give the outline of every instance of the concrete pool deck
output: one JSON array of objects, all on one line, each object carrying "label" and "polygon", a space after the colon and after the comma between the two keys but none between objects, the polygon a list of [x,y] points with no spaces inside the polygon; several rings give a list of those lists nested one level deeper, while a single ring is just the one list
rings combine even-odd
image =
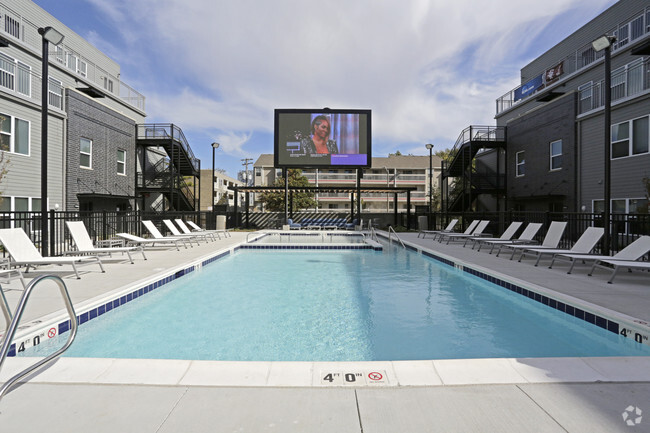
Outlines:
[{"label": "concrete pool deck", "polygon": [[[417,361],[413,362],[313,363],[226,362],[63,358],[4,397],[0,405],[0,424],[9,431],[125,431],[150,432],[193,431],[373,432],[424,431],[650,431],[650,357],[625,358],[556,358]],[[649,273],[620,273],[612,286],[603,272],[587,278],[585,266],[577,265],[572,275],[566,275],[566,263],[554,269],[499,258],[455,244],[447,246],[409,233],[399,235],[407,243],[479,268],[498,270],[499,274],[540,287],[631,319],[650,321]],[[186,263],[191,263],[244,242],[249,233],[233,233],[233,237],[185,250],[147,251],[148,261],[136,258],[135,265],[106,260],[106,275],[92,267],[82,268],[82,279],[76,280],[67,269],[62,273],[78,313],[101,298],[168,272]],[[56,316],[62,305],[53,287],[35,291],[22,321],[35,327]],[[31,360],[25,358],[8,358],[0,376],[1,383]],[[12,308],[22,293],[19,281],[2,285]],[[43,268],[43,273],[66,268]],[[322,379],[332,372],[332,383]],[[637,415],[637,408],[647,416]]]}]

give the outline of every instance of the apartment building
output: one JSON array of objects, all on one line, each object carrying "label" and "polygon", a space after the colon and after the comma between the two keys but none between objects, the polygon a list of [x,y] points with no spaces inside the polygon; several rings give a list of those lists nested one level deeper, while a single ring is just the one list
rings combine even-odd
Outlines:
[{"label": "apartment building", "polygon": [[[606,145],[610,147],[611,179],[611,210],[622,213],[649,212],[643,177],[650,177],[650,3],[646,0],[621,0],[521,69],[521,85],[497,99],[497,125],[507,128],[507,196],[510,208],[525,210],[601,212],[603,208]],[[605,144],[604,83],[604,51],[596,51],[591,43],[604,35],[616,36],[611,51],[611,141]]]},{"label": "apartment building", "polygon": [[[214,205],[223,201],[225,196],[226,205],[233,207],[235,203],[235,192],[231,188],[235,186],[245,186],[244,182],[233,178],[220,171],[205,170],[201,170],[200,183],[200,201],[201,205],[200,210],[212,210]],[[242,206],[244,202],[244,193],[239,193],[238,206]],[[214,197],[212,195],[214,190]]]},{"label": "apartment building", "polygon": [[40,171],[42,154],[41,129],[42,37],[39,33],[40,27],[52,27],[64,36],[62,43],[49,46],[47,87],[48,135],[48,179],[48,208],[65,210],[104,209],[129,209],[134,206],[135,156],[135,125],[143,122],[145,116],[143,96],[120,80],[120,69],[119,65],[30,0],[0,0],[0,114],[1,118],[0,142],[7,164],[7,172],[0,186],[3,198],[0,209],[4,211],[41,211],[41,182]]},{"label": "apartment building", "polygon": [[[363,176],[360,183],[362,188],[382,187],[386,188],[413,187],[417,189],[410,194],[412,211],[418,206],[429,206],[429,156],[414,156],[392,155],[387,157],[373,157],[371,168],[363,170]],[[357,174],[355,169],[343,169],[329,168],[327,169],[302,169],[303,174],[309,181],[310,186],[319,187],[352,187],[356,185]],[[272,186],[277,179],[282,178],[282,169],[274,167],[273,154],[262,154],[254,164],[254,186]],[[361,198],[362,212],[394,212],[394,195],[380,192],[362,192]],[[349,211],[351,206],[350,194],[346,192],[323,192],[315,194],[321,210]],[[438,187],[441,159],[433,155],[432,160],[433,172],[431,178],[434,190]],[[404,194],[399,194],[397,204],[397,212],[406,212],[407,198]],[[255,210],[263,210],[259,203],[255,200]]]}]

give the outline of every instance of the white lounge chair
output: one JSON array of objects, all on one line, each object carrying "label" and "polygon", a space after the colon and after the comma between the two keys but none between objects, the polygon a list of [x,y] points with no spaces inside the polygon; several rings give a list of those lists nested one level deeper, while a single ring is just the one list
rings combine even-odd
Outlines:
[{"label": "white lounge chair", "polygon": [[170,238],[164,238],[160,239],[154,238],[144,238],[134,235],[127,233],[116,233],[116,236],[120,237],[126,240],[128,245],[132,245],[143,246],[148,245],[154,247],[158,244],[159,245],[174,245],[179,252],[180,250],[177,244],[182,243],[185,248],[187,249],[186,239]]},{"label": "white lounge chair", "polygon": [[473,220],[468,226],[464,232],[460,233],[453,232],[447,233],[439,233],[439,236],[438,241],[441,242],[443,237],[449,235],[453,235],[451,234],[458,235],[460,234],[465,235],[471,235],[471,233],[475,230],[476,226],[480,223],[481,220]]},{"label": "white lounge chair", "polygon": [[456,219],[452,219],[445,229],[439,230],[422,230],[417,234],[419,238],[421,234],[423,239],[425,238],[427,234],[433,235],[431,239],[435,239],[438,234],[443,233],[452,233],[455,226],[458,222],[460,220]]},{"label": "white lounge chair", "polygon": [[[588,262],[594,262],[590,274],[590,276],[596,266],[605,268],[605,266],[596,265],[596,263],[605,263],[612,265],[614,261],[618,264],[623,263],[628,263],[628,266],[622,266],[630,268],[636,267],[646,269],[649,262],[635,262],[650,251],[650,236],[641,236],[633,242],[613,256],[576,254],[558,254],[554,256],[549,267],[551,269],[557,259],[566,260],[571,261],[571,266],[567,273],[570,275],[577,261]],[[614,272],[609,281],[611,283],[617,272],[619,266],[614,266]],[[610,266],[606,269],[612,269]],[[638,266],[631,266],[635,264]]]},{"label": "white lounge chair", "polygon": [[561,221],[552,221],[541,245],[531,247],[530,245],[512,244],[507,244],[501,245],[497,256],[499,256],[502,248],[509,248],[513,250],[510,258],[511,261],[513,259],[516,252],[523,253],[524,250],[529,248],[546,249],[556,249],[566,228],[567,222]]},{"label": "white lounge chair", "polygon": [[107,254],[112,257],[112,253],[126,253],[131,263],[134,263],[131,252],[140,252],[145,260],[147,259],[144,253],[142,246],[116,247],[109,247],[102,248],[94,246],[85,226],[82,221],[67,221],[66,225],[70,233],[77,248],[75,251],[67,251],[63,253],[64,255],[75,254],[96,254],[94,255]]},{"label": "white lounge chair", "polygon": [[509,245],[519,245],[535,243],[534,237],[542,226],[542,223],[529,223],[517,239],[503,240],[488,240],[479,244],[479,252],[484,245],[490,245],[491,247],[489,254],[493,252],[494,248],[498,246],[499,248],[497,255],[497,258],[502,247]]},{"label": "white lounge chair", "polygon": [[162,221],[168,229],[172,234],[172,236],[177,237],[184,237],[191,241],[196,241],[198,246],[200,244],[200,240],[204,240],[208,243],[208,240],[205,235],[193,234],[185,234],[181,233],[175,225],[169,220],[166,219]]},{"label": "white lounge chair", "polygon": [[468,234],[466,229],[466,233],[444,233],[440,234],[439,242],[442,242],[446,237],[447,241],[447,246],[451,240],[461,240],[469,238],[474,237],[482,236],[485,229],[490,221],[488,220],[482,220],[477,224],[475,225],[475,229]]},{"label": "white lounge chair", "polygon": [[[466,242],[472,241],[472,248],[473,250],[477,243],[481,243],[486,240],[501,241],[509,241],[514,235],[523,223],[521,222],[512,222],[503,233],[499,238],[491,237],[487,237],[467,238],[464,246],[468,243]],[[480,245],[479,248],[480,251]]]},{"label": "white lounge chair", "polygon": [[527,255],[534,255],[538,257],[535,266],[537,266],[543,255],[571,254],[587,254],[591,252],[603,235],[604,231],[603,227],[588,227],[571,249],[536,248],[529,247],[523,251],[518,260],[520,262],[523,257]]},{"label": "white lounge chair", "polygon": [[0,229],[0,240],[12,258],[10,266],[26,266],[25,273],[29,272],[30,267],[53,264],[58,265],[71,265],[77,278],[81,279],[77,269],[77,265],[90,264],[98,264],[102,272],[105,272],[101,260],[96,256],[76,256],[54,257],[43,257],[26,234],[21,228],[16,228],[12,229]]},{"label": "white lounge chair", "polygon": [[163,236],[158,229],[153,223],[152,221],[148,220],[142,220],[142,223],[153,238],[159,240],[171,240],[175,239],[177,240],[181,239],[184,241],[188,241],[193,248],[192,241],[196,240],[198,245],[199,243],[196,238],[191,238],[187,236]]},{"label": "white lounge chair", "polygon": [[231,237],[232,236],[229,231],[228,229],[207,230],[202,228],[189,219],[186,223],[195,231],[199,232],[203,232],[210,231],[218,234],[223,234],[227,237]]},{"label": "white lounge chair", "polygon": [[219,234],[212,231],[194,232],[190,230],[182,219],[175,219],[175,221],[178,226],[183,234],[202,236],[207,239],[212,239],[210,240],[216,241],[218,236],[220,240]]}]

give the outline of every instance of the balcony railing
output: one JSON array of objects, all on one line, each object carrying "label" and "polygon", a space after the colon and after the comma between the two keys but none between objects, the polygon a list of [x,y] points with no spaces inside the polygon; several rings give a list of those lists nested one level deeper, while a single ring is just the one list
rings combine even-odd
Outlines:
[{"label": "balcony railing", "polygon": [[[554,64],[534,75],[534,78],[510,91],[496,100],[496,115],[510,108],[527,99],[538,91],[556,83],[565,80],[576,72],[592,64],[604,56],[604,51],[596,52],[592,46],[588,43]],[[605,33],[609,35],[617,35],[617,40],[611,51],[615,52],[644,38],[650,37],[650,6],[634,14],[632,19]]]},{"label": "balcony railing", "polygon": [[[650,90],[650,59],[639,59],[612,72],[611,83],[611,99],[612,103]],[[583,114],[601,107],[604,105],[605,88],[604,79],[600,81],[580,87],[578,91],[578,115]]]},{"label": "balcony railing", "polygon": [[173,124],[143,124],[137,126],[137,139],[147,140],[154,139],[159,139],[172,140],[180,144],[183,149],[185,150],[194,169],[198,171],[199,167],[199,160],[195,157],[191,148],[181,128]]}]

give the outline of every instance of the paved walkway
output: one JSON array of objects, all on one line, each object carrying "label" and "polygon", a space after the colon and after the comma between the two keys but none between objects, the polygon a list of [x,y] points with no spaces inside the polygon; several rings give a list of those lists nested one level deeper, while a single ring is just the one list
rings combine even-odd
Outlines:
[{"label": "paved walkway", "polygon": [[[102,431],[111,432],[276,432],[495,432],[564,432],[650,432],[650,357],[628,358],[578,358],[450,360],[380,363],[242,363],[195,361],[128,360],[61,358],[50,368],[9,393],[0,403],[0,431],[41,432]],[[648,273],[621,274],[611,286],[602,274],[588,278],[584,265],[567,277],[566,266],[551,270],[488,255],[455,245],[448,246],[420,239],[414,234],[404,234],[400,237],[413,245],[479,268],[496,269],[507,278],[552,290],[560,296],[573,297],[610,313],[644,321],[650,320]],[[247,233],[234,233],[234,237],[179,252],[166,250],[146,252],[149,260],[136,259],[136,265],[108,262],[106,275],[91,267],[85,268],[80,281],[63,272],[77,310],[82,311],[99,297],[112,296],[176,268],[212,255],[218,250],[230,248],[246,239]],[[24,318],[25,326],[38,326],[60,315],[61,304],[53,287],[35,292]],[[371,372],[380,371],[386,375],[384,383],[347,384],[342,381],[333,386],[322,381],[324,371],[343,373],[347,371]],[[6,363],[0,378],[2,382],[31,359],[11,357]],[[21,293],[17,280],[2,286],[12,307]]]}]

